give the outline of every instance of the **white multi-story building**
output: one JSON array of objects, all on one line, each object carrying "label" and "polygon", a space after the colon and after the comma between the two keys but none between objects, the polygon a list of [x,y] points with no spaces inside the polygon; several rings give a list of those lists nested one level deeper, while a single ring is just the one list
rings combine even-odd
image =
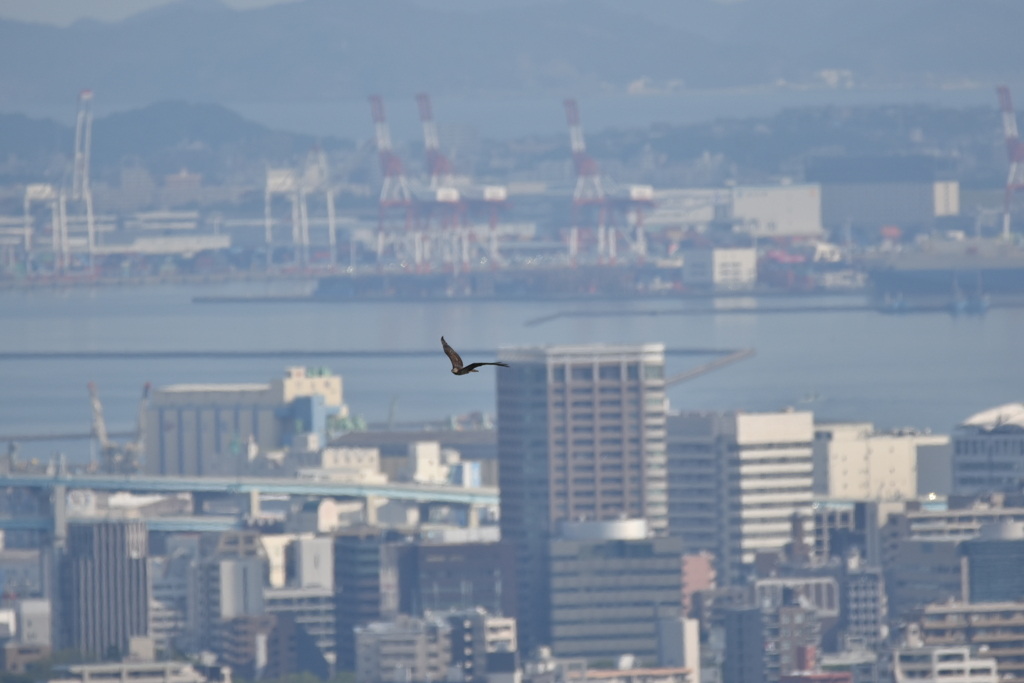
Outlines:
[{"label": "white multi-story building", "polygon": [[918,647],[897,650],[894,659],[894,671],[896,683],[995,683],[999,680],[997,662],[991,658],[978,658],[972,655],[970,647]]},{"label": "white multi-story building", "polygon": [[960,494],[975,494],[996,491],[1019,491],[1024,475],[1024,403],[1010,403],[975,414],[960,425],[953,433],[953,492]]},{"label": "white multi-story building", "polygon": [[872,423],[820,423],[815,425],[814,444],[814,490],[816,494],[847,500],[911,500],[919,495],[919,448],[947,445],[949,436],[925,434],[912,431],[885,433],[876,432]]},{"label": "white multi-story building", "polygon": [[804,541],[810,542],[812,534],[812,446],[814,434],[813,415],[809,412],[786,411],[774,413],[685,413],[668,419],[669,533],[682,537],[686,552],[713,551],[718,559],[718,576],[728,582],[736,581],[742,573],[742,566],[752,564],[758,552],[780,551],[792,538],[793,516],[803,517]]}]

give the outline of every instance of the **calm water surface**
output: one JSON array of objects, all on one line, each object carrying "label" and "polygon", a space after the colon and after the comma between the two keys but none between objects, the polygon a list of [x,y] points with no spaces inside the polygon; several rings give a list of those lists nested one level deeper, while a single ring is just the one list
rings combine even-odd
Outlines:
[{"label": "calm water surface", "polygon": [[[142,383],[265,382],[291,364],[324,365],[343,375],[345,398],[353,412],[371,421],[385,421],[393,399],[398,420],[440,419],[448,415],[478,410],[494,413],[494,373],[453,377],[438,344],[442,333],[458,349],[495,349],[501,345],[618,342],[662,342],[671,347],[755,347],[757,356],[669,390],[672,408],[765,410],[790,406],[814,410],[821,419],[869,420],[884,428],[910,426],[945,432],[971,413],[1004,402],[1024,399],[1024,310],[994,310],[983,318],[955,318],[945,314],[889,316],[872,312],[715,315],[675,317],[568,317],[532,327],[525,324],[531,318],[569,309],[679,308],[679,302],[594,303],[305,303],[193,304],[192,296],[266,293],[268,285],[235,285],[212,288],[170,286],[139,289],[52,290],[0,292],[0,352],[34,351],[201,350],[437,350],[437,358],[372,359],[303,357],[259,359],[76,359],[0,360],[0,435],[88,430],[91,418],[86,382],[97,381],[111,430],[131,428]],[[88,444],[67,442],[58,446],[75,461],[88,458]],[[668,372],[683,370],[706,359],[671,356]],[[58,445],[22,444],[24,454],[45,455]],[[303,290],[306,284],[270,285],[275,293]]]}]

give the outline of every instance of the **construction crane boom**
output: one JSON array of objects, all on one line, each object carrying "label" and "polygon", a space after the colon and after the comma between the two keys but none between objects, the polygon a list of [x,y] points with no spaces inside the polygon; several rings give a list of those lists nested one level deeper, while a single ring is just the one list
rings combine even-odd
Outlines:
[{"label": "construction crane boom", "polygon": [[108,433],[103,412],[103,407],[98,395],[95,383],[89,381],[88,386],[93,416],[92,424],[93,432],[102,449],[107,450],[111,444],[108,437]]},{"label": "construction crane boom", "polygon": [[390,132],[382,99],[378,94],[370,97],[371,110],[375,126],[375,133],[382,174],[384,176],[380,200],[381,207],[395,205],[411,204],[412,199],[412,193],[404,173],[404,167],[399,157],[393,152]]},{"label": "construction crane boom", "polygon": [[578,107],[576,99],[566,99],[564,103],[570,136],[570,143],[577,176],[577,181],[573,196],[575,204],[602,203],[605,198],[605,193],[598,165],[587,153]]},{"label": "construction crane boom", "polygon": [[445,154],[440,151],[439,137],[433,115],[431,99],[428,93],[419,93],[416,97],[423,130],[425,149],[431,188],[446,187],[454,185],[454,166]]}]

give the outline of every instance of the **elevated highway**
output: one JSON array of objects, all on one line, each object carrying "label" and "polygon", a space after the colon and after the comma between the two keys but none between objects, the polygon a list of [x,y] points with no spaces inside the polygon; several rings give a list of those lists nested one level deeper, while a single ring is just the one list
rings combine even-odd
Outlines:
[{"label": "elevated highway", "polygon": [[493,505],[499,502],[498,488],[493,487],[473,488],[403,483],[369,484],[317,481],[291,478],[235,477],[197,477],[132,475],[97,475],[59,474],[54,476],[22,474],[0,474],[0,488],[81,489],[146,493],[267,494],[325,497],[381,498],[422,503],[434,503],[476,506]]}]

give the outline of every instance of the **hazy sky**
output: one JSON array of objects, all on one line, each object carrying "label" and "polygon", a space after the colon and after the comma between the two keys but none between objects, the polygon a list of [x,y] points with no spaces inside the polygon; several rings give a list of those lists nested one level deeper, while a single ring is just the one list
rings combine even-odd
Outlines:
[{"label": "hazy sky", "polygon": [[[61,25],[68,25],[80,19],[95,19],[105,21],[116,21],[136,13],[168,3],[174,0],[0,0],[0,18],[4,18]],[[220,0],[224,4],[237,9],[254,8],[294,0]]]}]

